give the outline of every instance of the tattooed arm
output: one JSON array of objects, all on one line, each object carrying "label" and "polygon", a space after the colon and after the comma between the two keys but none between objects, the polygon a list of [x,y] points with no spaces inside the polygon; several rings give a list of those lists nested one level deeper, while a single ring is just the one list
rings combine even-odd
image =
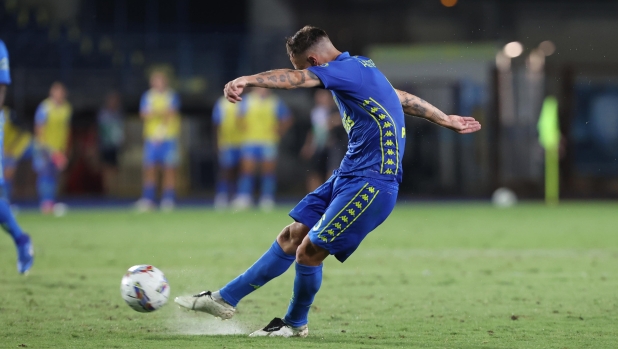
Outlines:
[{"label": "tattooed arm", "polygon": [[301,87],[306,88],[319,87],[323,85],[319,78],[309,70],[277,69],[249,76],[240,77],[226,84],[224,90],[225,97],[233,103],[243,100],[240,96],[245,87],[259,87],[275,89],[293,89]]},{"label": "tattooed arm", "polygon": [[404,91],[396,90],[403,108],[404,113],[406,114],[423,118],[438,125],[448,128],[460,134],[472,133],[481,130],[481,124],[472,117],[464,117],[456,115],[447,115],[443,112],[434,106],[420,98]]}]

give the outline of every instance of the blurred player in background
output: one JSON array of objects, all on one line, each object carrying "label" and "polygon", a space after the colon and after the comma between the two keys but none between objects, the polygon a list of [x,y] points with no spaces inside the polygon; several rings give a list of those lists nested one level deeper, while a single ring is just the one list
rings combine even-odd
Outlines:
[{"label": "blurred player in background", "polygon": [[181,124],[179,111],[180,107],[180,100],[176,92],[169,88],[167,75],[160,71],[156,71],[151,74],[150,81],[151,88],[142,95],[140,106],[140,115],[144,122],[144,137],[143,180],[143,195],[136,205],[137,211],[147,211],[152,209],[155,205],[157,169],[163,170],[163,190],[160,208],[165,211],[173,210],[175,203],[175,194],[176,172],[179,160],[179,137]]},{"label": "blurred player in background", "polygon": [[307,134],[304,145],[301,149],[301,155],[305,160],[309,160],[311,164],[309,175],[307,179],[307,189],[309,193],[314,190],[325,181],[327,172],[328,152],[327,146],[331,120],[330,119],[331,112],[334,107],[332,96],[327,90],[315,90],[315,105],[311,112],[311,119],[312,127]]},{"label": "blurred player in background", "polygon": [[214,106],[212,117],[213,123],[216,127],[216,133],[218,153],[219,170],[216,187],[215,208],[219,209],[226,208],[228,205],[232,183],[234,178],[234,174],[239,167],[242,141],[243,136],[239,121],[239,111],[238,104],[230,103],[225,97],[221,97]]},{"label": "blurred player in background", "polygon": [[34,147],[33,135],[24,124],[23,119],[18,117],[15,111],[5,107],[4,110],[4,140],[3,144],[4,148],[2,162],[5,185],[5,193],[8,200],[11,201],[12,195],[12,185],[18,163],[23,160],[27,160],[33,157]]},{"label": "blurred player in background", "polygon": [[243,144],[241,150],[241,174],[238,183],[238,194],[233,205],[238,209],[245,209],[252,206],[252,196],[254,188],[254,177],[256,169],[259,165],[261,178],[261,186],[259,206],[265,210],[271,210],[275,202],[276,179],[275,175],[278,143],[280,138],[291,125],[291,116],[289,110],[282,100],[265,88],[254,88],[243,100],[239,107],[240,109],[241,127],[243,131]]},{"label": "blurred player in background", "polygon": [[104,105],[99,111],[97,116],[100,158],[102,163],[102,168],[103,182],[105,193],[109,195],[116,186],[117,181],[118,163],[118,153],[124,140],[124,114],[122,108],[120,95],[116,92],[112,92],[106,98]]},{"label": "blurred player in background", "polygon": [[175,302],[186,308],[206,312],[226,320],[233,316],[239,301],[274,278],[282,274],[296,261],[296,272],[292,297],[286,315],[282,318],[275,317],[264,329],[253,332],[251,336],[307,337],[308,333],[308,315],[314,298],[321,286],[323,261],[331,254],[343,263],[358,248],[364,238],[389,216],[395,205],[402,176],[402,162],[406,138],[404,113],[423,118],[462,134],[480,131],[481,125],[472,118],[446,114],[418,97],[395,89],[369,58],[351,55],[336,49],[324,31],[315,27],[306,26],[288,39],[286,44],[289,57],[296,70],[278,69],[235,79],[227,84],[224,91],[229,101],[238,102],[246,100],[241,95],[245,88],[254,86],[277,89],[312,88],[323,88],[331,91],[337,102],[349,140],[348,151],[339,168],[330,179],[300,201],[290,214],[294,222],[283,229],[269,249],[250,268],[216,292],[205,291],[193,296],[176,297]]},{"label": "blurred player in background", "polygon": [[[10,208],[9,202],[4,191],[4,180],[2,172],[0,170],[0,224],[3,228],[12,238],[15,244],[17,251],[17,268],[19,273],[26,273],[32,266],[34,258],[33,247],[29,235],[22,231],[21,227],[17,223],[13,214]],[[0,135],[0,147],[2,147],[3,139],[4,122],[6,117],[4,107],[3,109],[7,88],[11,84],[8,53],[3,41],[0,39]],[[2,149],[0,149],[0,156],[3,155]]]},{"label": "blurred player in background", "polygon": [[67,149],[70,131],[70,123],[73,109],[67,99],[67,90],[61,82],[54,82],[50,88],[49,97],[39,104],[35,116],[35,135],[36,141],[34,159],[34,168],[37,173],[37,189],[39,194],[41,211],[45,214],[52,213],[54,208],[60,172],[67,166]]}]

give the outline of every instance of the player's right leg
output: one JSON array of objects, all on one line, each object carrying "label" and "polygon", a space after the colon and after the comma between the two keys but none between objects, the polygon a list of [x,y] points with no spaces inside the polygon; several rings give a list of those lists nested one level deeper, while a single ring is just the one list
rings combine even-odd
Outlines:
[{"label": "player's right leg", "polygon": [[2,188],[0,188],[0,224],[4,229],[12,238],[15,244],[17,251],[17,264],[18,272],[22,274],[27,273],[33,265],[34,255],[32,244],[29,235],[22,231],[21,227],[17,223],[14,216],[11,211],[9,202],[2,192]]},{"label": "player's right leg", "polygon": [[134,204],[138,212],[144,212],[152,210],[154,208],[154,204],[156,192],[156,170],[158,145],[152,141],[146,140],[144,144],[143,165],[143,188],[141,198]]},{"label": "player's right leg", "polygon": [[206,291],[194,296],[184,296],[175,298],[175,302],[188,309],[206,312],[218,317],[225,319],[231,318],[235,312],[235,308],[241,299],[264,285],[269,281],[285,272],[295,260],[297,250],[309,232],[308,223],[312,226],[320,220],[332,196],[333,178],[308,195],[297,205],[295,209],[299,216],[297,220],[301,219],[305,223],[296,222],[285,227],[267,252],[245,272],[230,282],[216,293]]},{"label": "player's right leg", "polygon": [[237,187],[237,195],[232,205],[237,209],[248,209],[252,204],[252,197],[254,186],[254,176],[259,154],[259,149],[256,145],[243,145],[241,149],[241,171]]},{"label": "player's right leg", "polygon": [[50,214],[53,210],[57,185],[57,170],[51,159],[50,153],[43,149],[39,149],[35,154],[34,161],[34,169],[37,174],[37,191],[39,196],[41,212],[45,214]]},{"label": "player's right leg", "polygon": [[176,303],[185,308],[192,310],[204,312],[223,319],[229,319],[234,315],[237,304],[246,296],[285,272],[295,260],[296,250],[309,230],[308,226],[295,222],[285,227],[271,246],[250,268],[216,292],[205,291],[193,296],[182,296],[175,299]]},{"label": "player's right leg", "polygon": [[220,149],[218,153],[219,167],[214,204],[216,209],[222,209],[227,208],[229,202],[230,190],[232,184],[234,168],[237,167],[240,161],[240,149],[237,147],[226,147]]}]

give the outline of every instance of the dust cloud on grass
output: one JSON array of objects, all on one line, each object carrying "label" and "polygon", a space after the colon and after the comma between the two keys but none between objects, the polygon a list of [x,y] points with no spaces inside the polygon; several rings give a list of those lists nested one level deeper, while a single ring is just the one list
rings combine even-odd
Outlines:
[{"label": "dust cloud on grass", "polygon": [[224,320],[219,319],[207,314],[188,311],[181,309],[176,309],[170,316],[167,321],[167,327],[173,334],[192,335],[237,335],[248,334],[250,331],[248,327],[236,319]]}]

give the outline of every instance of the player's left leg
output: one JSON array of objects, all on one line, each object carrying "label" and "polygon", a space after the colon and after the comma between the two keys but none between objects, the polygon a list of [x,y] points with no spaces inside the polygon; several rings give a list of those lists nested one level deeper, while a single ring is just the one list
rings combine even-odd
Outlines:
[{"label": "player's left leg", "polygon": [[156,175],[158,154],[160,143],[148,140],[144,142],[143,157],[143,171],[142,176],[143,180],[142,187],[142,194],[140,199],[135,203],[135,207],[139,213],[153,210],[156,193]]},{"label": "player's left leg", "polygon": [[15,244],[17,251],[17,264],[18,272],[23,274],[29,271],[33,264],[34,254],[32,244],[29,235],[24,232],[23,231],[16,221],[14,216],[10,208],[9,202],[2,193],[2,188],[0,188],[0,224],[3,228],[12,238]]},{"label": "player's left leg", "polygon": [[177,168],[179,160],[178,147],[178,140],[169,140],[164,143],[164,151],[163,160],[164,164],[163,181],[163,193],[160,207],[164,211],[171,211],[175,206],[175,198],[176,176]]},{"label": "player's left leg", "polygon": [[273,144],[271,145],[263,145],[261,148],[261,195],[259,203],[260,208],[267,211],[272,210],[275,203],[276,179],[275,173],[276,169],[277,146]]},{"label": "player's left leg", "polygon": [[252,206],[252,196],[254,188],[254,176],[256,167],[259,160],[259,151],[257,146],[252,144],[246,144],[241,147],[241,153],[240,174],[237,187],[237,195],[232,205],[237,209],[246,209]]}]

